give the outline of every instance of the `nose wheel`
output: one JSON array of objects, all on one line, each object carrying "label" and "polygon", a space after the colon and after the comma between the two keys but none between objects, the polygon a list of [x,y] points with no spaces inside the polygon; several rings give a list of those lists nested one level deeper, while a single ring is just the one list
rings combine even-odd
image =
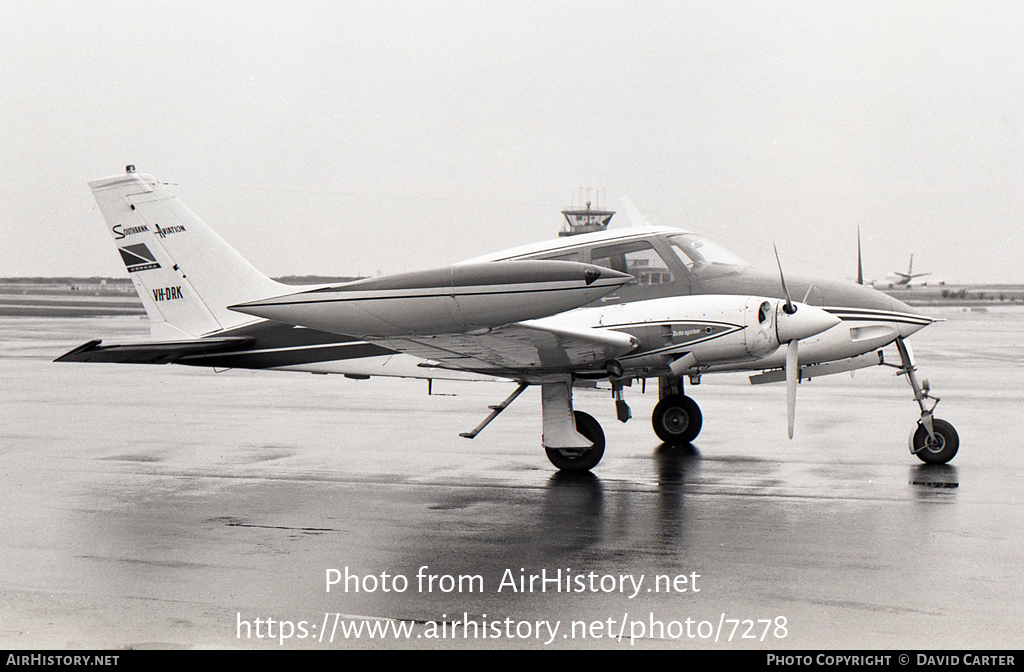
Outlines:
[{"label": "nose wheel", "polygon": [[910,438],[910,451],[927,464],[944,464],[953,459],[959,449],[959,437],[953,426],[944,420],[931,418],[933,432],[929,433],[923,422],[920,422]]},{"label": "nose wheel", "polygon": [[[897,338],[895,342],[901,358],[901,364],[898,368],[898,375],[905,375],[913,390],[915,399],[921,409],[921,417],[910,438],[910,451],[926,464],[946,464],[957,454],[959,446],[959,436],[955,429],[949,422],[933,417],[933,412],[940,399],[931,397],[928,380],[922,385],[917,378],[913,354],[902,338]],[[929,408],[925,403],[928,399],[934,401]]]},{"label": "nose wheel", "polygon": [[663,398],[655,407],[652,416],[652,425],[657,436],[664,442],[671,445],[680,445],[692,442],[700,433],[702,426],[702,414],[697,404],[690,397],[680,394],[673,394]]}]

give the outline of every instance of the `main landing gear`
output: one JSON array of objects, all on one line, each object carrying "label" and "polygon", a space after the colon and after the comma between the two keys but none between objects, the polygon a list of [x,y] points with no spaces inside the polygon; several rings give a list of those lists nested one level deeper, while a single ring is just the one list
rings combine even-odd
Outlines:
[{"label": "main landing gear", "polygon": [[692,442],[698,435],[702,427],[702,414],[697,404],[689,397],[682,395],[671,395],[659,401],[652,414],[652,425],[657,436],[664,442],[671,445],[678,445]]},{"label": "main landing gear", "polygon": [[597,465],[603,457],[605,445],[605,439],[603,431],[598,421],[588,414],[581,411],[573,411],[573,415],[576,431],[594,444],[588,448],[550,448],[545,446],[545,451],[551,463],[561,471],[588,471]]},{"label": "main landing gear", "polygon": [[[560,380],[542,383],[543,446],[551,463],[562,471],[586,471],[596,467],[604,455],[605,439],[601,425],[591,415],[572,409],[572,378],[568,376]],[[652,422],[655,432],[662,441],[671,445],[686,445],[696,438],[702,428],[702,414],[696,403],[683,394],[683,380],[675,376],[667,376],[659,379],[659,394],[661,398],[652,415]],[[619,421],[626,422],[631,418],[631,411],[622,398],[622,382],[613,380],[612,387]]]},{"label": "main landing gear", "polygon": [[[563,471],[588,471],[597,466],[604,454],[604,433],[599,422],[585,412],[572,410],[572,376],[567,375],[541,382],[541,409],[544,425],[543,446],[550,462]],[[658,395],[660,399],[651,416],[654,433],[667,444],[674,446],[689,444],[699,434],[703,419],[695,402],[683,393],[683,379],[677,376],[667,376],[658,379]],[[472,439],[513,402],[530,383],[521,382],[505,401],[490,408],[490,414],[471,431],[459,435]],[[625,423],[633,415],[623,398],[623,381],[613,380],[611,386],[617,419]]]},{"label": "main landing gear", "polygon": [[551,463],[562,471],[587,471],[596,466],[603,456],[605,444],[604,434],[599,423],[591,415],[572,409],[572,377],[567,375],[561,379],[541,384],[542,408],[542,444]]},{"label": "main landing gear", "polygon": [[692,442],[700,433],[702,426],[702,414],[699,407],[693,399],[683,394],[682,378],[667,376],[659,379],[659,390],[660,400],[652,413],[652,426],[658,438],[670,445],[682,445]]},{"label": "main landing gear", "polygon": [[[542,384],[543,442],[547,456],[554,466],[563,471],[585,471],[594,468],[603,456],[605,445],[604,433],[599,423],[591,415],[572,409],[571,390],[571,379],[567,377],[561,381]],[[702,414],[698,406],[691,398],[684,395],[682,378],[667,375],[659,380],[659,394],[661,398],[652,415],[652,424],[656,434],[664,442],[671,445],[684,445],[694,441],[702,427]],[[622,398],[622,382],[613,381],[612,387],[619,421],[626,422],[631,418],[631,411]]]},{"label": "main landing gear", "polygon": [[[949,422],[933,417],[933,411],[941,399],[929,396],[930,388],[927,380],[922,384],[917,381],[914,359],[909,347],[902,338],[897,338],[896,343],[901,359],[901,364],[898,368],[898,375],[905,375],[913,390],[915,399],[921,410],[921,416],[915,429],[910,436],[910,452],[927,464],[944,464],[953,459],[959,449],[959,438],[957,432]],[[934,400],[930,408],[926,407],[926,399]]]},{"label": "main landing gear", "polygon": [[[605,447],[605,435],[598,421],[586,413],[572,408],[572,376],[565,376],[541,383],[543,433],[542,444],[551,463],[561,471],[587,471],[594,468],[602,459]],[[671,445],[686,445],[696,438],[702,428],[702,414],[697,404],[683,393],[683,382],[680,377],[667,376],[659,379],[659,401],[652,415],[652,422],[655,432],[662,441]],[[529,383],[522,382],[503,403],[491,406],[491,414],[473,430],[459,435],[471,440],[513,402],[527,387]],[[624,423],[631,418],[631,410],[622,398],[623,382],[615,380],[612,384],[618,419]]]},{"label": "main landing gear", "polygon": [[[597,465],[603,457],[605,445],[604,433],[598,421],[588,414],[572,409],[572,377],[568,375],[541,383],[543,433],[542,442],[548,457],[554,466],[563,471],[588,471]],[[503,403],[490,406],[492,413],[472,431],[459,434],[465,438],[473,439],[496,417],[503,411],[528,387],[528,383],[522,382]],[[619,411],[624,414],[628,420],[628,406]]]}]

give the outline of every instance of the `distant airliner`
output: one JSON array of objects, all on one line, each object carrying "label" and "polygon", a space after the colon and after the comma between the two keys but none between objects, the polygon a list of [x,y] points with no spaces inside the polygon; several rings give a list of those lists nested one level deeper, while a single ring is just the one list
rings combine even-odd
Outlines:
[{"label": "distant airliner", "polygon": [[[865,282],[863,273],[862,254],[860,230],[858,225],[858,268],[857,283],[861,285],[866,285],[874,287],[882,285],[890,288],[901,287],[908,287],[915,278],[931,275],[931,272],[913,274],[913,254],[911,254],[907,273],[895,271],[886,276],[887,282],[882,282],[875,280]],[[941,282],[938,284],[945,284]]]},{"label": "distant airliner", "polygon": [[913,273],[913,254],[911,254],[907,273],[895,271],[887,276],[892,282],[893,286],[906,286],[910,284],[913,279],[925,276],[932,274],[930,272],[920,273]]}]

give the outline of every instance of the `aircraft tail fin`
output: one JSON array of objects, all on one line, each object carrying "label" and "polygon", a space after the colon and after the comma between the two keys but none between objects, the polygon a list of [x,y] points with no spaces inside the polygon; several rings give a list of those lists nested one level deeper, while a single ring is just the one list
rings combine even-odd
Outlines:
[{"label": "aircraft tail fin", "polygon": [[865,284],[864,280],[862,260],[861,238],[859,224],[857,230],[858,249],[857,262],[857,284],[861,285]]},{"label": "aircraft tail fin", "polygon": [[137,174],[130,165],[125,174],[92,181],[88,183],[151,322],[151,336],[158,339],[195,338],[251,322],[252,317],[228,310],[226,306],[279,294],[289,289],[263,275],[150,175]]}]

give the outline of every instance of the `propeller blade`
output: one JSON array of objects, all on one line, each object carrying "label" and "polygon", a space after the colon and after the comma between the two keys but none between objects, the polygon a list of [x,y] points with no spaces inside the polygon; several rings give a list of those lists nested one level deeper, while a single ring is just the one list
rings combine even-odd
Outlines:
[{"label": "propeller blade", "polygon": [[791,300],[789,292],[785,282],[784,276],[776,245],[773,241],[773,247],[780,273],[780,279],[786,299],[786,304],[783,310],[787,313],[791,315],[796,312],[796,307]]},{"label": "propeller blade", "polygon": [[809,285],[807,290],[802,300],[802,303],[807,304],[809,296],[810,296],[812,289],[813,291],[814,285],[812,284],[810,285]]},{"label": "propeller blade", "polygon": [[792,440],[794,433],[796,390],[799,374],[798,340],[794,340],[789,341],[787,350],[786,361],[787,409],[788,436]]}]

